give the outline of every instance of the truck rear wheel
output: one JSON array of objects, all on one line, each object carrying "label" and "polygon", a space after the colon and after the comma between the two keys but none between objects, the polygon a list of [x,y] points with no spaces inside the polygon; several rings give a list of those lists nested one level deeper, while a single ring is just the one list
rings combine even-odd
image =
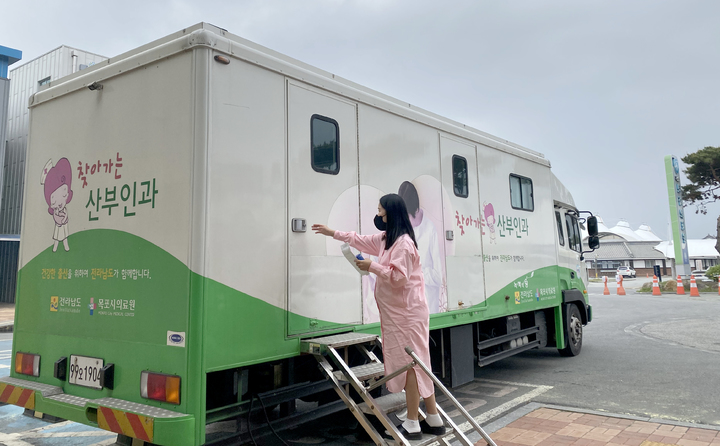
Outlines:
[{"label": "truck rear wheel", "polygon": [[582,347],[583,333],[583,327],[580,312],[577,306],[573,304],[569,304],[566,309],[565,326],[565,343],[566,347],[563,349],[559,349],[560,355],[569,357],[579,355]]}]

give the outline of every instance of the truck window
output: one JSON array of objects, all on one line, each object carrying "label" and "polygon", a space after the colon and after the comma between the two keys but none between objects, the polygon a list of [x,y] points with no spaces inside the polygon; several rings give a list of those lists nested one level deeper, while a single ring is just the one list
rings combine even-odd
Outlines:
[{"label": "truck window", "polygon": [[530,211],[534,211],[533,190],[532,180],[528,178],[513,174],[510,174],[510,184],[511,206],[515,209],[525,210]]},{"label": "truck window", "polygon": [[452,162],[454,194],[459,197],[467,198],[469,194],[468,187],[468,179],[467,160],[463,157],[457,155],[453,155]]},{"label": "truck window", "polygon": [[562,227],[562,219],[560,214],[561,213],[557,211],[555,212],[556,218],[559,244],[562,246],[565,244],[564,239]]},{"label": "truck window", "polygon": [[573,215],[565,214],[566,223],[566,227],[568,236],[568,244],[569,248],[580,253],[582,250],[579,227],[578,226],[577,220]]},{"label": "truck window", "polygon": [[337,121],[330,118],[314,114],[311,118],[311,163],[314,170],[320,173],[335,175],[339,173],[339,129]]}]

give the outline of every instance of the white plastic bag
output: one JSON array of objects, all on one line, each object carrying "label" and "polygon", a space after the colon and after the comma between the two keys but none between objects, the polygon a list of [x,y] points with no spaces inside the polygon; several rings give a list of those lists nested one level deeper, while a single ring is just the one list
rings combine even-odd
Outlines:
[{"label": "white plastic bag", "polygon": [[358,258],[356,256],[352,251],[348,243],[344,243],[341,247],[342,252],[345,257],[355,270],[362,275],[368,275],[369,272],[359,269],[355,262]]}]

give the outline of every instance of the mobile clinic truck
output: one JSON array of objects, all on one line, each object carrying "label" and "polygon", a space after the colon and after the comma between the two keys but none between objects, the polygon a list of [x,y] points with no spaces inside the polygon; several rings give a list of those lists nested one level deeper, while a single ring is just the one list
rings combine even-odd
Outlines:
[{"label": "mobile clinic truck", "polygon": [[19,279],[11,376],[0,381],[0,401],[162,445],[199,445],[206,442],[205,424],[246,414],[257,394],[320,379],[315,361],[300,353],[301,340],[330,333],[355,332],[379,333],[379,319],[373,296],[374,276],[361,276],[345,261],[339,242],[309,232],[312,222],[371,235],[379,196],[399,192],[407,202],[421,254],[429,306],[436,373],[447,379],[452,368],[472,371],[474,363],[484,364],[532,348],[551,346],[570,356],[580,353],[583,326],[593,318],[586,294],[578,209],[541,154],[417,108],[262,47],[203,22],[55,82],[31,97]]}]

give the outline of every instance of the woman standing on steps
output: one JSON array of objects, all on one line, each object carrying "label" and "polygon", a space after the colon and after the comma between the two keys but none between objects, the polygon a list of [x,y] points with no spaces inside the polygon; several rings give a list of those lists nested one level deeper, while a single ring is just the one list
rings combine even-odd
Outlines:
[{"label": "woman standing on steps", "polygon": [[[429,346],[429,313],[425,295],[424,281],[414,233],[403,198],[396,194],[387,194],[380,199],[374,225],[382,232],[374,235],[360,235],[354,232],[335,231],[324,225],[314,224],[311,229],[317,233],[348,243],[361,252],[378,257],[377,263],[369,259],[355,261],[360,270],[376,273],[377,279],[374,292],[380,315],[383,345],[383,353],[386,376],[411,362],[403,348],[409,345],[426,365],[430,365]],[[388,391],[395,393],[405,390],[407,403],[407,418],[399,430],[408,440],[422,439],[422,432],[437,435],[445,433],[445,428],[436,406],[433,381],[417,366],[390,380],[386,384]],[[424,423],[418,423],[420,397],[424,399],[428,414]]]}]

